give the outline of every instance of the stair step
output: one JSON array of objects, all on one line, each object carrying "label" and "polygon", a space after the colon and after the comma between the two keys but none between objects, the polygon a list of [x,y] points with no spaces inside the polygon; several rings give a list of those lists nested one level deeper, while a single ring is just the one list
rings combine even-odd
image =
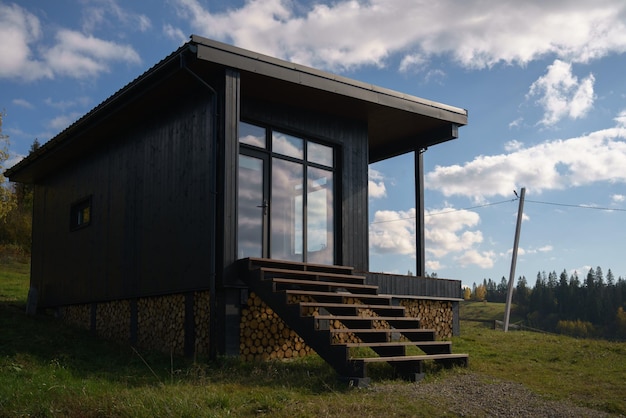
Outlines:
[{"label": "stair step", "polygon": [[[286,261],[255,258],[249,258],[238,261],[238,271],[243,281],[255,292],[295,331],[326,361],[342,376],[354,382],[369,381],[367,377],[367,364],[387,362],[394,368],[397,375],[415,381],[424,377],[424,360],[433,360],[448,366],[456,364],[468,366],[468,354],[452,354],[450,341],[436,341],[436,331],[420,328],[420,320],[404,317],[405,307],[393,305],[393,297],[388,295],[378,295],[378,287],[365,284],[365,277],[353,274],[353,269],[340,266],[317,265]],[[357,347],[367,347],[367,351],[373,351],[379,357],[351,357],[350,350]],[[426,354],[408,355],[406,347],[417,347]],[[303,314],[303,310],[313,308],[320,309],[315,315]],[[358,316],[366,314],[360,310],[370,310],[379,316]],[[343,329],[331,329],[331,326],[343,326]],[[360,342],[344,342],[348,340]]]},{"label": "stair step", "polygon": [[447,341],[424,341],[420,342],[404,341],[390,342],[354,342],[342,344],[350,348],[359,347],[386,347],[405,346],[426,347],[430,346],[446,348],[445,347],[451,348],[451,342]]},{"label": "stair step", "polygon": [[333,314],[338,315],[340,311],[351,311],[355,313],[352,315],[357,315],[359,309],[369,309],[383,316],[398,317],[404,317],[405,308],[401,306],[387,306],[383,305],[361,304],[337,303],[309,302],[299,302],[300,308],[321,308],[326,310]]},{"label": "stair step", "polygon": [[312,280],[305,280],[282,278],[272,278],[271,280],[274,286],[275,291],[284,290],[284,286],[298,286],[301,288],[305,288],[309,290],[340,289],[344,289],[355,294],[376,294],[379,287],[372,285],[358,284],[335,282],[324,282]]},{"label": "stair step", "polygon": [[355,326],[358,328],[374,328],[374,321],[385,321],[395,327],[397,332],[403,329],[408,329],[419,328],[419,320],[412,318],[399,317],[381,316],[373,316],[369,317],[363,316],[341,315],[319,315],[312,317],[315,321],[315,325],[316,329],[330,329],[330,325],[331,321],[339,321],[348,328]]},{"label": "stair step", "polygon": [[404,356],[374,357],[356,358],[350,358],[349,361],[367,363],[377,363],[384,362],[395,363],[416,361],[435,360],[457,360],[461,362],[464,360],[467,362],[469,355],[467,354],[449,353],[447,354],[416,355]]},{"label": "stair step", "polygon": [[256,258],[251,257],[251,258],[244,259],[248,270],[253,270],[259,267],[266,267],[281,268],[289,270],[312,271],[327,273],[347,274],[348,275],[352,273],[355,268],[347,266],[328,265],[304,263],[298,262],[272,259]]},{"label": "stair step", "polygon": [[287,295],[300,296],[307,296],[315,299],[320,302],[324,302],[333,303],[329,301],[340,301],[336,303],[343,303],[346,299],[350,298],[354,299],[355,298],[359,299],[361,302],[373,305],[391,306],[391,297],[386,295],[366,294],[355,294],[347,292],[336,291],[330,292],[295,289],[287,289],[282,291]]},{"label": "stair step", "polygon": [[333,341],[335,334],[347,334],[352,333],[365,342],[385,342],[398,341],[402,335],[403,336],[412,342],[427,342],[435,340],[435,331],[431,329],[402,329],[401,332],[397,329],[384,329],[362,328],[344,328],[342,329],[330,329],[331,341]]},{"label": "stair step", "polygon": [[322,282],[331,281],[342,283],[365,284],[365,277],[355,275],[324,272],[310,271],[289,270],[265,267],[261,267],[257,269],[260,271],[262,280],[268,280],[275,277],[302,279],[300,278],[310,279]]}]

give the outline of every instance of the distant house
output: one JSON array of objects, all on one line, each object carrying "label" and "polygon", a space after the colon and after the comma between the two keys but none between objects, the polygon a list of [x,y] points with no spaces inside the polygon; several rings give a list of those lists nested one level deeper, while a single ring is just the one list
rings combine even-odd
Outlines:
[{"label": "distant house", "polygon": [[[242,355],[249,359],[294,357],[316,351],[343,376],[364,378],[368,362],[387,361],[410,378],[419,376],[424,356],[406,356],[407,340],[437,361],[465,362],[468,356],[451,354],[449,342],[442,341],[458,330],[459,281],[368,273],[368,164],[411,152],[416,155],[417,275],[423,275],[424,256],[421,152],[428,147],[457,137],[458,128],[468,122],[465,110],[392,91],[192,35],[191,40],[92,110],[6,173],[11,181],[34,184],[33,237],[30,307],[53,311],[68,321],[108,338],[175,353]],[[374,348],[380,360],[351,358],[348,349],[360,343]]]}]

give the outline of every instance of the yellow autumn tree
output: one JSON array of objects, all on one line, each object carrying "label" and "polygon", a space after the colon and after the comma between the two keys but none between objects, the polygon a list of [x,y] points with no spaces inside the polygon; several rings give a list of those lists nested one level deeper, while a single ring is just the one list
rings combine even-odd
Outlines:
[{"label": "yellow autumn tree", "polygon": [[616,322],[617,332],[619,336],[626,337],[626,312],[623,307],[619,306],[616,316]]},{"label": "yellow autumn tree", "polygon": [[0,111],[0,222],[5,222],[7,216],[15,207],[16,203],[14,194],[7,183],[7,180],[3,173],[6,168],[5,165],[9,157],[9,140],[7,135],[3,134],[2,127],[3,120],[6,115],[4,111]]},{"label": "yellow autumn tree", "polygon": [[486,299],[487,291],[486,287],[484,284],[480,284],[482,285],[477,286],[475,291],[474,298],[475,300],[479,301],[483,301]]}]

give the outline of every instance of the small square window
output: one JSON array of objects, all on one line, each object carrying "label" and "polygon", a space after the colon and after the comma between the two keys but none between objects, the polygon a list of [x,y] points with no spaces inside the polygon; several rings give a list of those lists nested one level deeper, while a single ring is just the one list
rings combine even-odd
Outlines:
[{"label": "small square window", "polygon": [[91,221],[92,209],[92,201],[91,196],[81,200],[73,204],[71,208],[70,229],[73,230],[79,229],[85,227],[89,225]]}]

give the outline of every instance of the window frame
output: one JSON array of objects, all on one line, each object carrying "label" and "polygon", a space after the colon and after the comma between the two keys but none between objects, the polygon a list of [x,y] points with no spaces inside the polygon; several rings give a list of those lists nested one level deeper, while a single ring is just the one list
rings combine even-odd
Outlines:
[{"label": "window frame", "polygon": [[[75,231],[83,229],[91,225],[93,217],[92,195],[83,198],[76,201],[71,205],[70,212],[70,231]],[[87,220],[85,220],[85,210],[88,210]]]},{"label": "window frame", "polygon": [[[313,135],[269,124],[242,118],[238,122],[248,125],[252,128],[259,128],[265,131],[265,139],[262,146],[245,141],[238,141],[239,150],[252,150],[267,155],[270,172],[274,159],[288,162],[297,163],[303,167],[304,180],[304,187],[308,189],[308,172],[309,168],[331,172],[333,184],[331,196],[333,203],[331,227],[333,232],[332,245],[332,265],[339,263],[341,259],[341,243],[340,239],[341,229],[340,219],[342,215],[341,207],[337,206],[339,201],[341,183],[339,177],[341,170],[339,153],[341,152],[341,144]],[[274,150],[274,135],[282,135],[302,140],[302,155],[297,157]],[[330,148],[330,165],[310,157],[308,143]],[[308,247],[308,230],[302,242],[304,262],[310,262],[309,257],[313,254]],[[308,203],[303,203],[302,217],[303,229],[308,227]],[[268,235],[266,243],[271,256],[272,241],[271,232],[271,216],[268,220]],[[268,198],[272,200],[272,183],[271,174],[268,180]],[[302,198],[307,200],[308,196]]]}]

